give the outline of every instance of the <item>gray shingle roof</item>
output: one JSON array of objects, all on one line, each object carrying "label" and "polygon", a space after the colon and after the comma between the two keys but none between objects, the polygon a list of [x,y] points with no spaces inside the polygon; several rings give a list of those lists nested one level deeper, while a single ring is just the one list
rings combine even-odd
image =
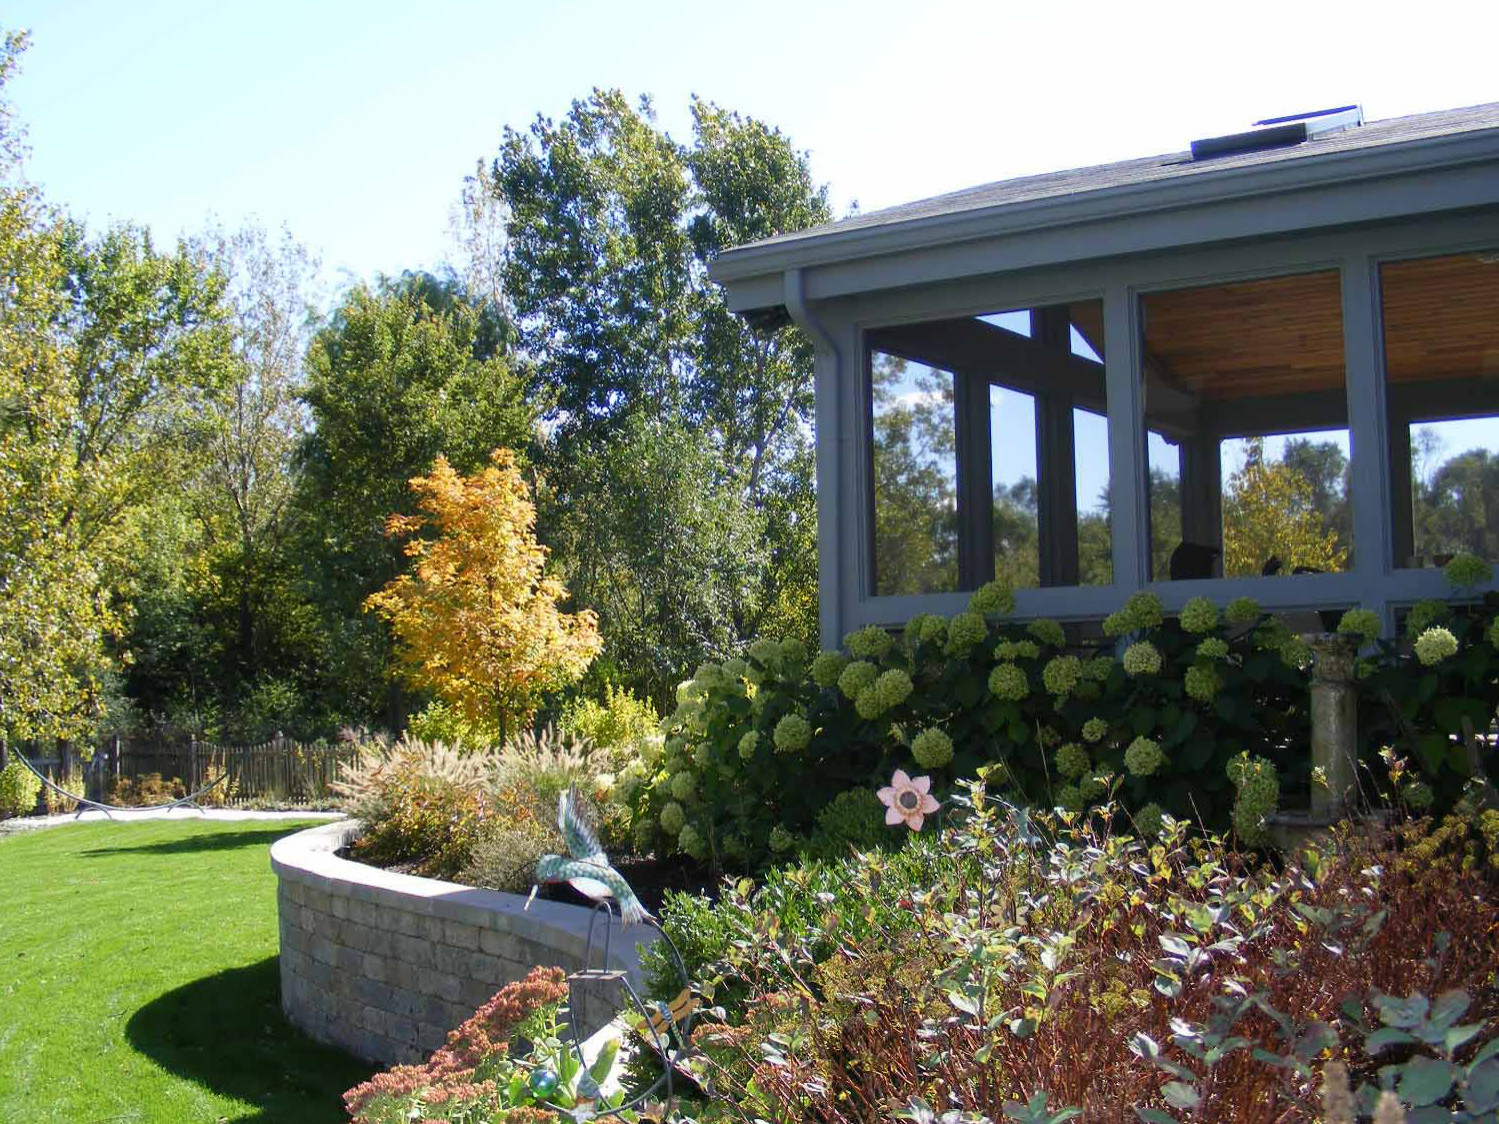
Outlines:
[{"label": "gray shingle roof", "polygon": [[1488,129],[1499,129],[1499,102],[1372,122],[1345,131],[1321,135],[1296,145],[1193,161],[1189,151],[1000,181],[870,212],[756,242],[741,249],[787,244],[851,231],[897,225],[904,222],[1133,185],[1211,175],[1225,170],[1297,160],[1308,160],[1332,154]]}]

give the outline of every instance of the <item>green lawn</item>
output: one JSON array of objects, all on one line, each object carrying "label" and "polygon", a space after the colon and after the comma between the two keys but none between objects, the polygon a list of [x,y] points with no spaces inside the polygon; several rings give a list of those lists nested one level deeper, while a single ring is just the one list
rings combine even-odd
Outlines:
[{"label": "green lawn", "polygon": [[333,1124],[344,1119],[340,1093],[369,1075],[369,1069],[340,1051],[317,1045],[289,1026],[280,1012],[275,883],[267,855],[272,840],[309,825],[274,821],[217,823],[186,817],[180,820],[86,824],[0,837],[0,1121],[75,1124],[252,1121],[258,1124]]}]

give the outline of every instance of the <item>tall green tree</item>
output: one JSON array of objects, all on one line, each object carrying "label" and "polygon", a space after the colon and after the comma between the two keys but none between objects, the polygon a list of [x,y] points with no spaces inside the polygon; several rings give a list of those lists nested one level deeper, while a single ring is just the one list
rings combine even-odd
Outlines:
[{"label": "tall green tree", "polygon": [[496,446],[524,452],[535,445],[534,412],[527,401],[524,380],[502,353],[503,335],[491,313],[471,302],[455,283],[416,275],[350,291],[327,325],[315,335],[306,357],[306,381],[300,395],[309,412],[311,427],[301,446],[297,504],[302,528],[300,549],[320,612],[326,666],[336,670],[337,683],[329,683],[328,707],[351,717],[397,725],[403,720],[404,696],[381,686],[390,665],[390,645],[384,626],[361,610],[366,598],[395,577],[404,566],[400,547],[383,532],[390,515],[409,512],[408,479],[427,473],[440,454],[461,474],[478,471]]},{"label": "tall green tree", "polygon": [[[569,586],[579,603],[599,610],[607,662],[617,645],[620,671],[654,695],[664,665],[677,675],[703,657],[766,629],[809,636],[815,633],[815,511],[811,479],[812,354],[794,328],[757,336],[728,311],[721,292],[706,279],[706,263],[730,245],[811,225],[828,217],[826,194],[811,181],[806,160],[779,131],[708,103],[694,101],[692,141],[681,145],[658,128],[648,100],[633,106],[617,91],[596,91],[559,122],[539,118],[526,133],[507,130],[491,176],[508,216],[504,288],[524,352],[534,362],[551,434],[545,456],[552,501],[544,512],[545,534],[556,540],[600,542],[618,526],[612,515],[627,497],[588,491],[608,484],[598,466],[641,453],[642,434],[666,433],[675,451],[687,440],[697,445],[689,460],[714,465],[707,506],[718,512],[736,495],[742,516],[760,529],[768,549],[755,555],[756,567],[726,599],[700,582],[678,595],[699,600],[682,610],[700,626],[648,660],[631,637],[645,634],[659,607],[613,596],[587,560],[565,551]],[[628,570],[630,588],[647,591],[664,585],[660,546],[623,533],[607,549],[614,579]],[[680,526],[661,533],[677,544],[695,527],[717,526],[717,516],[683,512]],[[679,517],[669,509],[653,524]]]}]

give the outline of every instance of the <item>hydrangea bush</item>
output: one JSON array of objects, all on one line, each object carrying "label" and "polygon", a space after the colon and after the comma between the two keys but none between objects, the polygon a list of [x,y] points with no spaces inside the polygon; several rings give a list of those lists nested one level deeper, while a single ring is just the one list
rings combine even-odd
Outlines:
[{"label": "hydrangea bush", "polygon": [[[939,796],[986,765],[1015,802],[1080,811],[1110,799],[1154,822],[1163,812],[1238,833],[1245,842],[1264,841],[1263,823],[1286,791],[1304,802],[1311,785],[1308,675],[1313,653],[1304,641],[1247,597],[1220,607],[1195,597],[1172,619],[1154,594],[1137,594],[1104,622],[1105,646],[1073,646],[1055,620],[1012,621],[1013,593],[993,582],[974,593],[967,610],[949,619],[915,616],[899,634],[868,627],[845,636],[845,651],[813,653],[797,642],[756,641],[742,658],[704,665],[678,689],[677,709],[662,722],[663,740],[615,789],[632,816],[637,846],[678,850],[729,869],[755,869],[802,848],[817,829],[819,813],[843,792],[885,785],[895,769],[930,775]],[[1388,744],[1415,758],[1443,806],[1450,806],[1470,774],[1470,749],[1452,740],[1465,716],[1476,730],[1485,730],[1499,700],[1499,597],[1459,610],[1439,601],[1413,610],[1409,636],[1380,643],[1378,617],[1360,608],[1346,612],[1338,629],[1365,647],[1358,683],[1368,755]]]}]

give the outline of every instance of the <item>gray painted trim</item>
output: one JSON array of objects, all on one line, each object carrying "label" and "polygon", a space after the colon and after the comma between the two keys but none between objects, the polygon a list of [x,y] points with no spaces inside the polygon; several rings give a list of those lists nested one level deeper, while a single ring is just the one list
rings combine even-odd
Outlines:
[{"label": "gray painted trim", "polygon": [[1115,587],[1129,591],[1141,587],[1150,577],[1150,531],[1147,483],[1148,461],[1144,423],[1141,308],[1132,288],[1122,284],[1111,285],[1104,300],[1105,330],[1105,364],[1109,413],[1109,446],[1113,575]]}]

